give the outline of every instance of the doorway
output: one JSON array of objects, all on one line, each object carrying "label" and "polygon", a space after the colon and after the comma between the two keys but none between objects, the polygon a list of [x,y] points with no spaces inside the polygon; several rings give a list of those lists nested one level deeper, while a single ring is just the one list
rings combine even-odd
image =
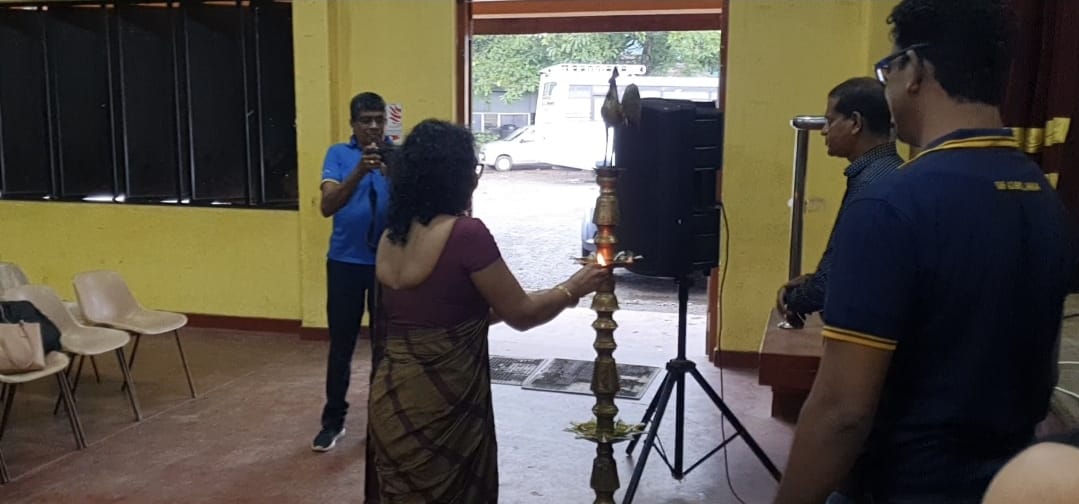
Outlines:
[{"label": "doorway", "polygon": [[[679,0],[606,2],[586,0],[476,0],[462,3],[458,21],[461,28],[458,119],[476,134],[485,171],[476,198],[475,215],[485,221],[497,238],[509,265],[526,289],[544,289],[567,278],[577,268],[570,258],[589,252],[591,210],[598,192],[590,167],[605,153],[605,130],[598,116],[612,65],[620,68],[619,93],[631,82],[638,83],[643,95],[711,101],[723,109],[724,0]],[[617,294],[623,309],[672,313],[677,310],[676,286],[672,280],[643,277],[620,270]],[[690,314],[708,319],[705,353],[715,347],[717,279],[715,274],[697,283],[690,300]]]}]

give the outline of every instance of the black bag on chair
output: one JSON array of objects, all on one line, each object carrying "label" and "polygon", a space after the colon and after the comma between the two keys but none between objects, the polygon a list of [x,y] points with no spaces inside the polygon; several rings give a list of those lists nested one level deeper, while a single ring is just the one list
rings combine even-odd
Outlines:
[{"label": "black bag on chair", "polygon": [[20,322],[40,324],[40,329],[44,353],[61,350],[59,329],[31,303],[27,301],[0,301],[0,310],[2,310],[2,316],[8,323],[16,323]]}]

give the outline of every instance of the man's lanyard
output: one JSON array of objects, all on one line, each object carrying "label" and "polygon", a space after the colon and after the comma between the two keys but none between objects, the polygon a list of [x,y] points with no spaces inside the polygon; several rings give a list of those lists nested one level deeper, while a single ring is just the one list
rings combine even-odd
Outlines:
[{"label": "man's lanyard", "polygon": [[373,252],[377,250],[378,244],[381,236],[376,236],[377,231],[378,209],[378,195],[376,186],[373,180],[370,183],[369,198],[371,217],[366,236],[366,239],[369,250]]},{"label": "man's lanyard", "polygon": [[924,156],[928,154],[945,150],[982,148],[1000,148],[1019,149],[1019,142],[1012,136],[980,136],[962,139],[958,139],[946,141],[934,147],[921,152],[905,163],[899,168],[904,168]]}]

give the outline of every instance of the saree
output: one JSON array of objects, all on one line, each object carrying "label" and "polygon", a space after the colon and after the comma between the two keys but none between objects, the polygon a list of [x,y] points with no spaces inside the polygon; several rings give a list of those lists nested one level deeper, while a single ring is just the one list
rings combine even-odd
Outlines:
[{"label": "saree", "polygon": [[491,394],[487,336],[489,323],[485,318],[466,321],[454,327],[434,329],[398,328],[377,320],[378,335],[384,354],[373,379],[369,399],[369,443],[373,444],[382,504],[495,504],[498,498],[497,451]]}]

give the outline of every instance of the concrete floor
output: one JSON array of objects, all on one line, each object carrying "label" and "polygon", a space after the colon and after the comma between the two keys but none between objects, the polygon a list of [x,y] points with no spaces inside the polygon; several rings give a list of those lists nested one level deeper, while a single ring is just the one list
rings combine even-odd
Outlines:
[{"label": "concrete floor", "polygon": [[[144,338],[134,372],[145,420],[136,424],[120,385],[120,375],[114,358],[98,358],[103,382],[97,385],[87,372],[78,393],[80,410],[90,447],[77,452],[64,415],[50,415],[56,392],[52,379],[23,387],[18,393],[11,422],[1,445],[14,481],[0,488],[0,502],[19,502],[362,502],[367,349],[364,341],[356,354],[349,433],[332,453],[314,454],[308,446],[318,427],[322,396],[326,342],[300,341],[296,336],[189,329],[182,334],[201,397],[190,400],[172,338]],[[562,431],[571,421],[588,420],[593,399],[588,396],[524,390],[514,386],[494,385],[503,503],[591,503],[593,495],[588,485],[594,447]],[[491,354],[523,357],[592,359],[592,312],[581,308],[569,311],[548,325],[523,334],[501,325],[491,330]],[[635,502],[645,504],[733,503],[721,453],[704,462],[681,482],[675,481],[656,454],[650,458]],[[785,464],[793,426],[769,418],[769,390],[756,384],[755,371],[724,371],[725,400],[781,469]],[[675,314],[628,312],[617,313],[618,362],[662,366],[675,352]],[[730,482],[746,503],[767,503],[775,493],[775,483],[741,440],[734,440],[729,451]],[[720,415],[695,384],[687,392],[687,466],[720,442]],[[721,374],[701,354],[705,318],[692,316],[688,349],[709,382],[719,390]],[[619,401],[623,420],[638,421],[660,381],[658,377],[641,401]],[[634,461],[621,449],[615,452],[624,490],[629,481]],[[673,408],[660,433],[668,448],[673,444]]]}]

